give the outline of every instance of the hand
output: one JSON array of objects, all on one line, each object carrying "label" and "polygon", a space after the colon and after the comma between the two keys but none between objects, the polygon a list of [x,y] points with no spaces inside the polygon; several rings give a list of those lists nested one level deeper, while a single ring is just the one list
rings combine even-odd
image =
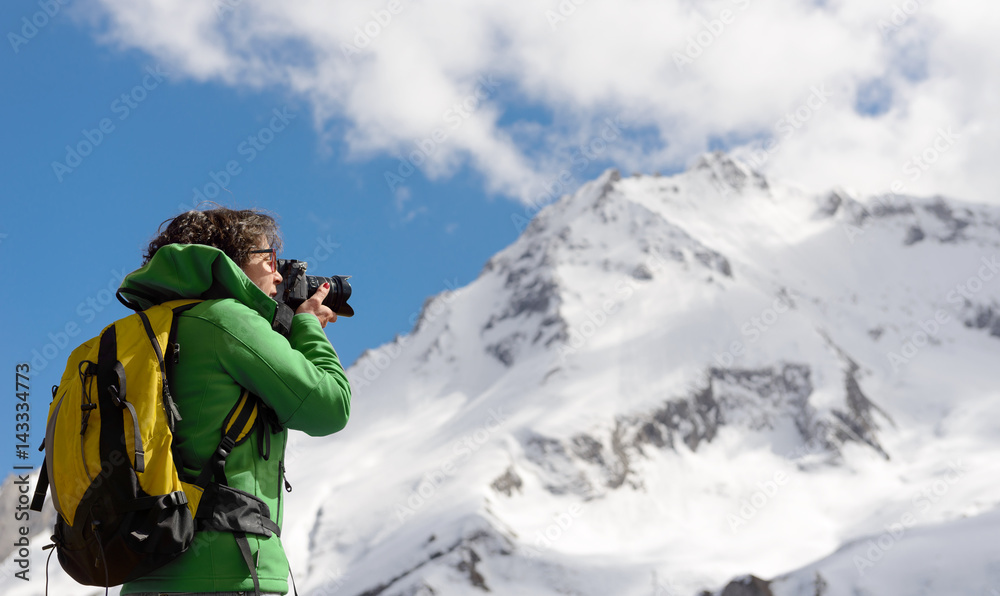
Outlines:
[{"label": "hand", "polygon": [[337,315],[328,307],[323,305],[323,301],[331,289],[329,283],[325,283],[318,288],[314,294],[299,306],[296,310],[296,314],[301,314],[306,313],[315,315],[324,329],[328,322],[337,321]]}]

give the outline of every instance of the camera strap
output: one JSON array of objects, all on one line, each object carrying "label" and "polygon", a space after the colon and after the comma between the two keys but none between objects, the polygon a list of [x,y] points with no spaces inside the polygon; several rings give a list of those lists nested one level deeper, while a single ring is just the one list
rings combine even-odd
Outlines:
[{"label": "camera strap", "polygon": [[294,316],[294,312],[290,307],[283,303],[278,302],[271,328],[287,338],[291,330],[292,320]]}]

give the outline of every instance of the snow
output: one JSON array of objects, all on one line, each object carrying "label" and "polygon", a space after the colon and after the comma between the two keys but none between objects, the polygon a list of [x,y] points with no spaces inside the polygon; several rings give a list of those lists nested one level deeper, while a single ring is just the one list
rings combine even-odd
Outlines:
[{"label": "snow", "polygon": [[[291,483],[282,538],[303,594],[471,594],[694,595],[748,574],[770,580],[776,596],[815,595],[864,594],[1000,594],[1000,484],[1000,402],[993,372],[1000,341],[975,323],[974,308],[1000,305],[1000,283],[983,260],[1000,254],[1000,211],[941,199],[895,197],[890,211],[883,199],[858,197],[842,190],[812,197],[786,182],[765,179],[740,163],[717,153],[677,176],[619,178],[613,170],[540,212],[519,240],[493,257],[475,282],[429,299],[413,332],[362,356],[348,373],[354,387],[352,419],[345,431],[323,439],[293,435],[286,460]],[[41,550],[32,549],[33,582],[5,581],[5,593],[27,596],[43,593]],[[52,594],[96,594],[76,586],[52,563]],[[920,226],[924,239],[907,244],[912,226]]]}]

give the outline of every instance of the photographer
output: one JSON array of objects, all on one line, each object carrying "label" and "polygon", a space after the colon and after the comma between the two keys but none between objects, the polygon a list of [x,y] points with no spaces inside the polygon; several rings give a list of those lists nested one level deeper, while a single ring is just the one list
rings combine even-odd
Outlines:
[{"label": "photographer", "polygon": [[[233,210],[222,207],[204,211],[189,211],[165,222],[144,256],[144,265],[124,279],[119,292],[143,308],[181,298],[204,299],[179,315],[170,384],[179,413],[173,450],[187,475],[198,476],[220,443],[220,433],[244,389],[261,399],[255,430],[233,448],[225,463],[224,484],[264,501],[271,519],[262,524],[281,526],[283,514],[284,456],[288,429],[300,430],[317,437],[343,430],[350,413],[350,386],[338,357],[322,329],[338,318],[322,301],[330,290],[326,283],[296,309],[286,337],[274,330],[279,311],[276,286],[283,280],[277,270],[278,228],[274,218],[254,210]],[[121,594],[254,594],[286,594],[289,568],[279,535],[244,534],[219,531],[200,527],[190,548],[176,559],[148,575],[124,585]]]}]

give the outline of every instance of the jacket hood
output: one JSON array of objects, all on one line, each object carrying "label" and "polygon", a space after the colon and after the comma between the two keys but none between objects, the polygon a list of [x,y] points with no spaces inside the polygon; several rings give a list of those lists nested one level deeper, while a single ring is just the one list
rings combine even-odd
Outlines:
[{"label": "jacket hood", "polygon": [[122,296],[142,310],[170,300],[199,298],[208,299],[233,298],[256,311],[269,322],[273,320],[277,306],[276,302],[253,283],[242,270],[221,250],[210,246],[195,244],[170,244],[160,248],[146,265],[126,276],[119,289]]}]

